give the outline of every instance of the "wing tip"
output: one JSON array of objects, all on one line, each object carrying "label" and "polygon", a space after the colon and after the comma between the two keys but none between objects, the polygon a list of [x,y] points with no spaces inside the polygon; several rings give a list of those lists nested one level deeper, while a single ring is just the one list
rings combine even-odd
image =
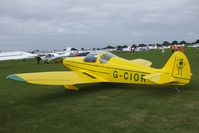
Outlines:
[{"label": "wing tip", "polygon": [[9,75],[8,74],[7,79],[9,79],[22,82],[27,82],[22,78],[20,77],[15,74],[11,74],[13,75]]}]

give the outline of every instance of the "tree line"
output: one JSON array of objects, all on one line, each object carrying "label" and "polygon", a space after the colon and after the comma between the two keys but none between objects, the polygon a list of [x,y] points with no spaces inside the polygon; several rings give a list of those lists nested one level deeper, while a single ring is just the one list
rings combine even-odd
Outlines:
[{"label": "tree line", "polygon": [[[178,45],[190,45],[199,43],[199,39],[193,42],[188,42],[184,41],[184,40],[179,42],[176,40],[175,40],[171,42],[167,41],[163,41],[162,43],[150,44],[146,44],[142,43],[137,45],[138,44],[132,44],[131,47],[134,48],[139,47],[152,46],[156,45],[160,47],[161,46],[168,46],[177,44]],[[109,45],[101,49],[107,49],[122,48],[126,48],[129,46],[125,45],[119,45],[115,46]]]}]

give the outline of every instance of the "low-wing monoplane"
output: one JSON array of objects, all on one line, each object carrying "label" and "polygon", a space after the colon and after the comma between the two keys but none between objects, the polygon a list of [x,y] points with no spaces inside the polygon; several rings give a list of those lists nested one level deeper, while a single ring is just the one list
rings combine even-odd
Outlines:
[{"label": "low-wing monoplane", "polygon": [[62,62],[64,58],[72,56],[75,56],[77,52],[75,51],[62,51],[64,52],[59,52],[49,53],[44,56],[41,56],[41,58],[45,63],[56,62]]},{"label": "low-wing monoplane", "polygon": [[148,60],[142,59],[127,60],[108,52],[96,53],[91,53],[84,57],[75,57],[67,58],[63,60],[63,64],[67,67],[73,71],[66,71],[44,72],[33,73],[15,74],[10,75],[6,78],[10,79],[34,84],[53,85],[62,85],[66,88],[70,90],[79,90],[75,85],[81,84],[94,83],[104,82],[113,83],[117,83],[140,84],[150,84],[167,85],[176,86],[181,85],[185,85],[189,83],[191,79],[191,72],[189,62],[186,56],[182,52],[176,51],[170,58],[164,66],[163,68],[159,69],[154,68],[150,67],[152,63]]},{"label": "low-wing monoplane", "polygon": [[36,57],[38,55],[27,52],[17,51],[13,51],[15,52],[0,52],[0,61],[13,60],[17,60],[32,59]]}]

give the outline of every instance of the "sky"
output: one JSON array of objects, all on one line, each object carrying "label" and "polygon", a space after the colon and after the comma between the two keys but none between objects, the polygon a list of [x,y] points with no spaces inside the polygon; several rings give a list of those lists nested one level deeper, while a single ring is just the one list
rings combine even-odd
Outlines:
[{"label": "sky", "polygon": [[171,42],[175,40],[179,41],[184,40],[190,42],[199,39],[199,0],[0,0],[0,51],[29,50],[36,50],[34,49],[46,50],[63,49],[67,47],[84,48],[88,48],[103,47],[109,45],[132,44],[147,43],[161,43],[166,40]]}]

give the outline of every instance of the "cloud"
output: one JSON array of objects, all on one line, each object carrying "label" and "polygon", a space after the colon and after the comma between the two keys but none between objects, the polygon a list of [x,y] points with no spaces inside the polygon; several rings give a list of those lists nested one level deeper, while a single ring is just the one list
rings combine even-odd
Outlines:
[{"label": "cloud", "polygon": [[167,0],[163,1],[155,0],[126,0],[122,1],[116,0],[103,0],[99,1],[87,0],[80,0],[76,1],[70,0],[41,0],[43,1],[35,0],[8,0],[4,1],[0,1],[0,50],[21,50],[44,49],[62,49],[71,46],[79,48],[84,47],[100,47],[108,45],[106,44],[131,43],[150,43],[161,42],[165,40],[171,41],[174,40],[183,40],[192,41],[198,39],[199,30],[198,32],[199,25],[198,23],[199,9],[197,6],[199,3],[197,0]]}]

